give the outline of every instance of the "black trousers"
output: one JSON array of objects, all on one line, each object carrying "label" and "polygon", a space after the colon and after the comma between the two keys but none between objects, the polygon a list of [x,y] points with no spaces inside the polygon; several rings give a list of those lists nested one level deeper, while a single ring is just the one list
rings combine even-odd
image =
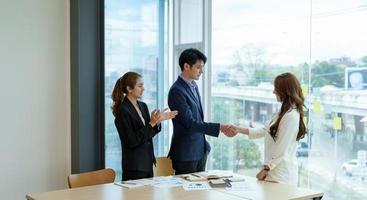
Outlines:
[{"label": "black trousers", "polygon": [[172,166],[175,171],[175,175],[192,173],[196,172],[205,171],[206,162],[207,158],[207,152],[202,159],[195,161],[172,161]]},{"label": "black trousers", "polygon": [[127,170],[123,170],[122,177],[122,181],[131,180],[133,180],[145,178],[152,178],[153,176],[153,170],[148,172],[142,171]]}]

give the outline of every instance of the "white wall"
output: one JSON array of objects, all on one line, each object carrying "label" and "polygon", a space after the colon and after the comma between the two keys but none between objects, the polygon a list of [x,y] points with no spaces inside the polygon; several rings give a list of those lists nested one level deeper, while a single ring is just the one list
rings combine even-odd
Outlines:
[{"label": "white wall", "polygon": [[56,189],[66,188],[66,178],[70,171],[70,85],[69,4],[69,0],[5,0],[0,2],[0,137],[0,199],[8,200],[17,199],[25,199],[25,194]]}]

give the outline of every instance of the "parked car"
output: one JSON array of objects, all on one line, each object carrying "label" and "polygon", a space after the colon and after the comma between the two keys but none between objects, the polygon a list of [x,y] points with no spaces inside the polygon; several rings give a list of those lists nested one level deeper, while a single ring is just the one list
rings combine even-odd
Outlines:
[{"label": "parked car", "polygon": [[305,142],[300,142],[297,149],[296,156],[299,157],[308,157],[308,144]]},{"label": "parked car", "polygon": [[363,161],[355,159],[353,159],[349,161],[343,163],[342,168],[345,175],[350,176],[356,176],[367,177],[367,160]]}]

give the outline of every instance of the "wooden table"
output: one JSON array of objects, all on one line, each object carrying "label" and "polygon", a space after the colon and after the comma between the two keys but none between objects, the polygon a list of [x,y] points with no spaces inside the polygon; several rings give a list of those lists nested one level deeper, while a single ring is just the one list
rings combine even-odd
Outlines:
[{"label": "wooden table", "polygon": [[301,200],[310,199],[317,200],[322,198],[323,192],[293,186],[284,184],[276,183],[261,181],[257,181],[256,178],[250,177],[245,177],[246,189],[248,185],[248,189],[239,191],[230,191],[223,189],[215,189],[217,190],[237,197],[241,197],[245,199],[260,200],[283,200],[288,199]]},{"label": "wooden table", "polygon": [[116,200],[114,199],[123,200],[127,199],[136,200],[160,200],[164,199],[175,200],[207,200],[211,199],[220,200],[241,200],[245,199],[262,200],[306,199],[321,199],[324,193],[316,191],[282,184],[259,181],[251,177],[245,177],[245,181],[249,188],[249,189],[238,191],[231,191],[223,189],[217,189],[193,191],[185,191],[182,187],[164,188],[159,188],[151,186],[146,186],[130,189],[112,184],[104,184],[100,185],[54,191],[26,195],[27,200]]}]

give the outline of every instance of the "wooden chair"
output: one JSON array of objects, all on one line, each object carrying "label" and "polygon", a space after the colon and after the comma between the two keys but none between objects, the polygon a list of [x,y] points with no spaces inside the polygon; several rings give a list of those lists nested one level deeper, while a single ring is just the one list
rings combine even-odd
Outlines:
[{"label": "wooden chair", "polygon": [[108,168],[106,169],[105,169],[89,172],[77,174],[72,174],[68,176],[68,187],[71,188],[81,187],[86,186],[95,185],[114,182],[115,178],[115,171],[112,169]]},{"label": "wooden chair", "polygon": [[154,177],[155,176],[168,176],[173,175],[175,174],[174,170],[172,166],[172,162],[169,158],[165,157],[160,157],[156,158],[156,166],[153,166]]}]

